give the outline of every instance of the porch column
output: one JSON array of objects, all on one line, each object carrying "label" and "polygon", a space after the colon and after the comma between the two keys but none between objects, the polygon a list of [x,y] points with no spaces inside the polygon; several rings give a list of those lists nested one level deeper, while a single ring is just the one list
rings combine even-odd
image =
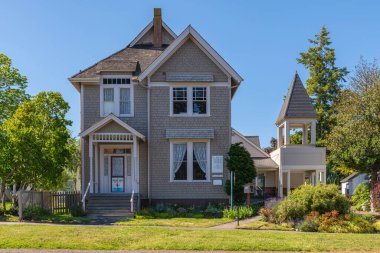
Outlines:
[{"label": "porch column", "polygon": [[95,193],[98,193],[99,183],[99,167],[98,150],[98,143],[95,143]]},{"label": "porch column", "polygon": [[278,196],[279,198],[283,198],[283,174],[281,166],[280,165],[278,176]]},{"label": "porch column", "polygon": [[92,139],[93,135],[91,135],[93,134],[89,135],[89,152],[90,168],[90,193],[93,193],[94,189],[93,188],[93,144]]},{"label": "porch column", "polygon": [[277,148],[280,148],[282,145],[282,137],[283,139],[282,132],[282,126],[279,126],[277,129]]},{"label": "porch column", "polygon": [[313,120],[311,123],[311,144],[315,145],[316,143],[316,120]]},{"label": "porch column", "polygon": [[308,131],[307,124],[305,124],[303,125],[302,134],[302,144],[307,144],[308,140]]},{"label": "porch column", "polygon": [[320,184],[320,171],[316,171],[316,185],[319,184]]},{"label": "porch column", "polygon": [[284,125],[284,144],[286,145],[290,144],[290,125],[288,121],[289,120],[285,120]]},{"label": "porch column", "polygon": [[287,173],[287,197],[290,193],[291,189],[290,178],[291,180],[291,174],[290,169]]},{"label": "porch column", "polygon": [[133,136],[133,169],[134,173],[132,183],[132,189],[136,192],[138,192],[139,191],[138,186],[139,188],[138,181],[138,145],[137,137],[135,136]]},{"label": "porch column", "polygon": [[322,181],[325,185],[326,183],[326,176],[327,174],[325,169],[322,173],[323,175],[323,179]]}]

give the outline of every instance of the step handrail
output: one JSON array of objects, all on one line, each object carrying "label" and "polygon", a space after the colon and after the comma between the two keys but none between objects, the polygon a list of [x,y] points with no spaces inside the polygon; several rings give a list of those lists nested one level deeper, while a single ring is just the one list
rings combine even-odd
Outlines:
[{"label": "step handrail", "polygon": [[130,206],[131,210],[132,214],[134,211],[134,190],[133,189],[131,196],[130,202],[131,204],[131,208]]},{"label": "step handrail", "polygon": [[85,192],[82,199],[82,208],[85,213],[85,207],[86,209],[85,204],[86,197],[90,188],[91,184],[91,182],[89,182]]}]

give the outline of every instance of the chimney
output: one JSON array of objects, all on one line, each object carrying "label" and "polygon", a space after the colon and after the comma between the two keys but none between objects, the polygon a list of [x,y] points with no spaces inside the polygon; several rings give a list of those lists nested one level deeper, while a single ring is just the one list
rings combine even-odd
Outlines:
[{"label": "chimney", "polygon": [[154,28],[153,41],[154,47],[158,48],[162,47],[162,19],[161,8],[154,8],[154,15],[153,24]]}]

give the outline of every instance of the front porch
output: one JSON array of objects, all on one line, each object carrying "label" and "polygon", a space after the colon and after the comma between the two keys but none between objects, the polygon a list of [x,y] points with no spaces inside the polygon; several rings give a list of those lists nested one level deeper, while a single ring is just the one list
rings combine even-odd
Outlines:
[{"label": "front porch", "polygon": [[89,194],[113,194],[111,195],[139,194],[140,188],[140,182],[139,178],[140,174],[139,157],[140,141],[145,141],[145,137],[127,124],[115,116],[111,114],[105,118],[96,123],[85,131],[80,134],[82,138],[83,150],[87,149],[85,146],[88,142],[88,152],[82,152],[82,184],[87,187],[83,192],[85,197]]}]

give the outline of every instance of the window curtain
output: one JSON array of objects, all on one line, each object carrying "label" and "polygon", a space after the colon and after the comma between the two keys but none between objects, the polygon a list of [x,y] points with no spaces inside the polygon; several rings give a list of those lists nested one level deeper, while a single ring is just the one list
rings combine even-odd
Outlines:
[{"label": "window curtain", "polygon": [[186,152],[187,148],[187,144],[186,143],[182,143],[180,144],[173,144],[173,154],[174,168],[173,172],[175,173],[179,170],[184,159],[184,156]]},{"label": "window curtain", "polygon": [[194,153],[197,161],[201,169],[204,173],[206,173],[207,165],[207,148],[206,143],[200,143],[195,142],[193,145]]},{"label": "window curtain", "polygon": [[103,107],[104,115],[108,115],[110,113],[115,113],[114,102],[114,89],[112,88],[106,88],[104,89],[103,90],[103,94],[104,98],[103,103]]},{"label": "window curtain", "polygon": [[131,113],[130,106],[130,89],[128,88],[121,88],[120,91],[120,114],[129,114]]}]

